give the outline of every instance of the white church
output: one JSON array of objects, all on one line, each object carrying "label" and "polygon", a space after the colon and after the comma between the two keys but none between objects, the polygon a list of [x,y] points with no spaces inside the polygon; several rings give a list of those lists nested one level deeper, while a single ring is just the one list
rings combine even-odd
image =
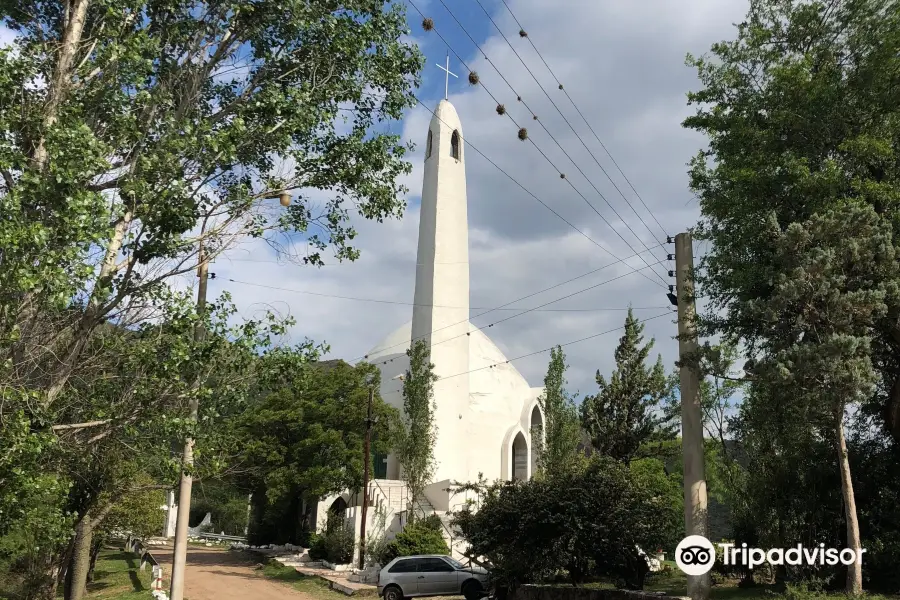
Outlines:
[{"label": "white church", "polygon": [[[461,121],[452,103],[443,99],[435,111],[426,136],[413,314],[411,321],[397,328],[370,351],[366,360],[379,366],[381,373],[381,397],[402,412],[401,379],[410,365],[406,353],[413,340],[426,340],[430,346],[430,358],[438,379],[434,386],[436,440],[434,448],[435,478],[414,510],[419,515],[440,515],[454,556],[460,556],[462,548],[448,526],[449,513],[460,509],[470,499],[447,491],[454,482],[476,481],[481,474],[487,481],[529,479],[536,468],[536,441],[543,431],[543,417],[537,400],[544,388],[532,387],[485,333],[469,322],[469,299],[470,291],[465,151]],[[406,525],[409,496],[395,456],[374,457],[374,478],[369,485],[369,503],[366,532],[374,532],[384,523],[383,533],[389,540]],[[358,536],[360,531],[362,493],[347,492],[325,498],[315,509],[316,530],[322,531],[330,513],[342,514]]]}]

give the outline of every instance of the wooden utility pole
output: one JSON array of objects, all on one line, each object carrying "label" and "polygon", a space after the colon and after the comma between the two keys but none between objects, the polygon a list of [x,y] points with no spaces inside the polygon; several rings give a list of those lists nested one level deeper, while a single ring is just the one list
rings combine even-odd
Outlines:
[{"label": "wooden utility pole", "polygon": [[[184,578],[186,563],[187,543],[192,487],[192,476],[187,470],[193,467],[193,438],[187,438],[184,445],[182,463],[182,470],[179,489],[179,497],[174,546],[170,593],[170,600],[183,600]],[[201,242],[198,257],[198,272],[199,282],[196,309],[198,315],[201,319],[205,314],[208,277],[208,262]],[[192,394],[190,402],[190,417],[193,422],[197,422],[199,409],[197,394]],[[198,324],[194,334],[198,341],[202,340],[205,334],[205,330],[202,324]]]},{"label": "wooden utility pole", "polygon": [[[685,528],[686,536],[695,535],[708,537],[707,519],[708,515],[705,470],[702,413],[700,398],[700,380],[697,364],[698,342],[696,328],[696,311],[694,294],[693,273],[692,236],[687,232],[675,235],[676,291],[678,315],[679,353],[684,486]],[[700,576],[687,576],[688,596],[693,600],[708,600],[710,591],[710,577],[708,573]]]},{"label": "wooden utility pole", "polygon": [[365,566],[366,536],[366,526],[369,498],[369,471],[370,455],[371,433],[373,422],[372,414],[374,397],[374,385],[370,383],[367,406],[366,429],[363,450],[364,465],[363,480],[363,497],[361,514],[360,537],[360,545],[359,568],[364,570]]}]

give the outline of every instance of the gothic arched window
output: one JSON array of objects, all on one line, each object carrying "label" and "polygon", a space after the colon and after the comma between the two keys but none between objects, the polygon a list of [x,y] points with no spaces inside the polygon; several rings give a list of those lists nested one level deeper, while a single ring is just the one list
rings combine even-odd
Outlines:
[{"label": "gothic arched window", "polygon": [[454,159],[459,160],[460,158],[460,140],[458,132],[454,130],[451,137],[451,155]]},{"label": "gothic arched window", "polygon": [[429,129],[427,136],[425,156],[425,159],[428,159],[431,155],[432,151],[433,139],[433,135],[431,130]]}]

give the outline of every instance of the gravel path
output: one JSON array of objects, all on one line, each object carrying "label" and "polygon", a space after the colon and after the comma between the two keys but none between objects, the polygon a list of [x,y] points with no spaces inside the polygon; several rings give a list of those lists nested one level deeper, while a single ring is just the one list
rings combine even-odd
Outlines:
[{"label": "gravel path", "polygon": [[[189,547],[184,594],[185,600],[315,600],[314,596],[296,590],[282,583],[266,579],[255,572],[256,563],[249,561],[238,553],[216,548],[205,548]],[[166,586],[171,573],[172,547],[158,547],[151,550],[163,567]]]}]

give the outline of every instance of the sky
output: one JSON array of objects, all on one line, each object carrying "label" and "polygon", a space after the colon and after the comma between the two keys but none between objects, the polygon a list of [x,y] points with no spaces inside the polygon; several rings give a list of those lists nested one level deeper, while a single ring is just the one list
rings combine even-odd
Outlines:
[{"label": "sky", "polygon": [[[450,51],[450,99],[461,118],[465,142],[478,150],[466,152],[469,228],[472,322],[483,328],[506,318],[486,331],[532,386],[541,386],[550,352],[532,353],[615,329],[606,334],[566,346],[568,389],[582,397],[596,392],[595,372],[609,376],[628,305],[634,306],[637,317],[648,318],[644,337],[655,338],[653,360],[658,352],[670,371],[677,358],[676,323],[666,296],[671,245],[657,246],[669,236],[695,225],[700,211],[688,188],[687,161],[706,144],[703,136],[681,128],[681,121],[695,109],[687,105],[686,93],[700,86],[694,71],[684,65],[686,53],[703,54],[715,42],[734,37],[734,26],[747,10],[747,0],[694,0],[635,2],[628,0],[505,0],[530,37],[521,39],[516,21],[501,0],[480,1],[519,55],[519,59],[475,0],[415,0],[407,5],[412,35],[427,59],[418,96],[426,106],[412,110],[400,125],[403,137],[417,143],[413,171],[407,179],[409,209],[402,221],[359,224],[359,261],[315,268],[276,264],[274,253],[262,244],[245,245],[217,262],[210,293],[227,288],[248,317],[261,308],[273,308],[298,319],[292,336],[328,342],[332,358],[358,359],[411,317],[411,306],[325,297],[285,290],[408,303],[413,301],[423,151],[430,113],[444,95],[443,65]],[[509,306],[529,309],[595,286],[590,290],[511,319],[521,311],[486,311],[608,265],[650,247],[642,256],[655,267],[656,277],[640,258],[633,258]],[[568,225],[491,164],[484,155],[584,234]],[[494,96],[535,143],[518,140],[518,128],[508,116],[498,116]],[[531,46],[529,38],[574,101],[577,111]],[[434,21],[435,30],[424,32],[416,6]],[[598,141],[598,137],[639,194],[638,198]],[[469,85],[467,66],[478,73],[481,85]],[[632,272],[643,266],[648,278]],[[704,250],[695,243],[695,256]]]},{"label": "sky", "polygon": [[[696,109],[687,105],[686,93],[699,87],[695,72],[684,64],[686,53],[703,54],[714,42],[735,37],[733,23],[741,21],[749,5],[742,0],[478,0],[407,0],[411,34],[426,58],[422,87],[416,94],[424,102],[392,128],[417,144],[412,173],[406,178],[408,210],[402,220],[357,223],[360,260],[340,264],[326,255],[327,266],[319,268],[280,263],[271,247],[256,240],[231,250],[211,267],[210,298],[228,290],[244,317],[269,308],[296,318],[290,339],[310,338],[330,345],[329,358],[358,359],[411,317],[424,143],[431,112],[444,95],[443,65],[450,51],[450,98],[461,118],[466,149],[469,228],[472,322],[485,330],[533,387],[543,382],[551,346],[563,343],[568,363],[568,389],[582,396],[596,392],[595,372],[609,376],[629,304],[639,318],[648,318],[644,338],[655,338],[653,357],[660,352],[668,372],[677,360],[676,324],[666,295],[672,263],[664,260],[675,248],[660,243],[697,223],[700,211],[688,188],[687,161],[706,145],[703,136],[681,128],[681,121]],[[486,311],[611,264],[602,270],[509,305],[523,309],[547,305],[513,318],[521,310]],[[426,33],[416,6],[434,21],[435,29]],[[478,73],[481,85],[469,85],[467,66]],[[498,116],[492,95],[507,108],[508,116]],[[527,128],[530,142],[517,139],[519,126]],[[509,45],[479,5],[479,1],[509,41]],[[529,35],[522,39],[513,12]],[[695,242],[695,256],[702,255],[703,247]],[[642,250],[641,257],[617,262]],[[0,42],[8,40],[7,32],[0,30]],[[575,104],[558,87],[557,78]]]}]

